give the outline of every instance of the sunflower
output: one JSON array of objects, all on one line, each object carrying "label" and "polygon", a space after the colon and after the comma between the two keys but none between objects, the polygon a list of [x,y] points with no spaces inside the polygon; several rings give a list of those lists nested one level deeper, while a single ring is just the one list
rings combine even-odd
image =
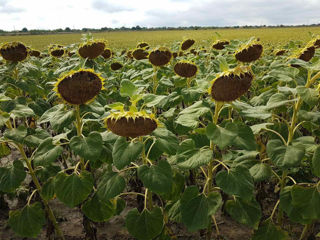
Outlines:
[{"label": "sunflower", "polygon": [[112,52],[110,48],[105,48],[103,52],[100,54],[106,59],[108,59],[112,57]]},{"label": "sunflower", "polygon": [[77,71],[72,71],[63,76],[59,78],[55,85],[54,91],[56,91],[58,95],[66,102],[73,105],[78,105],[85,104],[93,100],[99,93],[103,89],[103,85],[104,81],[99,74],[95,73],[93,69],[81,69]]},{"label": "sunflower", "polygon": [[[309,62],[311,60],[315,53],[315,47],[313,43],[314,42],[309,42],[305,47],[299,50],[290,57],[289,58],[289,59],[296,58],[302,60],[306,62]],[[292,67],[300,67],[300,65],[296,64],[291,64]]]},{"label": "sunflower", "polygon": [[138,60],[147,59],[149,54],[147,51],[141,48],[135,48],[137,49],[133,50],[132,55],[136,60]]},{"label": "sunflower", "polygon": [[260,58],[261,55],[263,50],[263,46],[256,40],[252,40],[254,41],[249,41],[248,43],[243,45],[236,51],[235,56],[238,61],[245,62],[251,62],[256,60]]},{"label": "sunflower", "polygon": [[40,51],[32,49],[31,48],[28,52],[29,56],[40,57],[41,53]]},{"label": "sunflower", "polygon": [[236,68],[226,71],[220,74],[211,82],[211,86],[209,90],[209,93],[214,100],[220,102],[227,102],[234,101],[248,91],[251,85],[251,83],[254,77],[253,73],[249,67],[243,67],[237,66]]},{"label": "sunflower", "polygon": [[188,39],[184,40],[181,44],[180,48],[183,52],[184,51],[190,48],[195,42],[195,40],[191,39]]},{"label": "sunflower", "polygon": [[130,112],[132,111],[127,112],[123,111],[124,112],[112,112],[105,120],[105,124],[107,128],[115,134],[124,137],[129,137],[133,138],[137,137],[151,134],[158,126],[158,122],[155,118],[153,114],[148,114],[144,111],[136,112]]},{"label": "sunflower", "polygon": [[282,49],[280,50],[276,50],[275,53],[276,56],[280,56],[284,55],[287,51],[287,50]]},{"label": "sunflower", "polygon": [[174,72],[178,75],[182,77],[189,78],[195,76],[198,70],[197,66],[193,63],[186,61],[181,61],[177,63],[176,63],[174,67]]},{"label": "sunflower", "polygon": [[149,44],[145,42],[141,42],[137,44],[137,48],[149,49]]},{"label": "sunflower", "polygon": [[229,45],[229,41],[225,40],[218,40],[214,42],[212,46],[212,48],[217,49],[215,50],[220,50],[224,49],[226,45]]},{"label": "sunflower", "polygon": [[28,53],[26,46],[23,43],[19,42],[9,42],[11,43],[6,43],[1,46],[0,50],[0,54],[4,59],[8,61],[17,62],[22,61],[27,57]]},{"label": "sunflower", "polygon": [[120,63],[118,62],[113,62],[110,66],[113,71],[115,71],[120,69],[124,66]]},{"label": "sunflower", "polygon": [[65,51],[64,47],[61,45],[57,45],[53,44],[55,45],[50,45],[49,50],[49,52],[51,56],[59,58],[60,57],[64,55]]},{"label": "sunflower", "polygon": [[163,66],[169,63],[172,57],[172,53],[171,52],[168,48],[164,47],[161,47],[156,49],[152,51],[151,51],[148,57],[151,64],[155,66]]},{"label": "sunflower", "polygon": [[83,58],[94,59],[98,57],[98,56],[102,54],[105,48],[105,42],[102,40],[90,40],[80,45],[78,51],[79,55]]}]

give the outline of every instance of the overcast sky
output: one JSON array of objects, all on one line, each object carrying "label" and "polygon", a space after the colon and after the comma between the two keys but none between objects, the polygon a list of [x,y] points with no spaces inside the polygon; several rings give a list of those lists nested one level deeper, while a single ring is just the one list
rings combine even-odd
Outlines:
[{"label": "overcast sky", "polygon": [[37,29],[78,28],[125,27],[139,26],[153,27],[166,26],[170,27],[185,26],[222,26],[245,25],[268,25],[289,24],[287,25],[320,23],[320,0],[159,0],[157,1],[149,0],[47,0],[0,0],[0,29],[7,30],[20,30],[24,27],[31,29]]}]

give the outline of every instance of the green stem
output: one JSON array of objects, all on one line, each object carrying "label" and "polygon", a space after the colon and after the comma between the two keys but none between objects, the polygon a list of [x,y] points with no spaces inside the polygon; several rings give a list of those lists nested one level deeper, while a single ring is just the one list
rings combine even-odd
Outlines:
[{"label": "green stem", "polygon": [[304,228],[299,239],[299,240],[303,240],[307,237],[307,233],[308,233],[310,229],[313,224],[311,222],[310,224],[306,224],[305,223]]},{"label": "green stem", "polygon": [[156,66],[153,66],[153,94],[156,94],[157,89],[158,85],[157,73],[158,69]]},{"label": "green stem", "polygon": [[[212,191],[213,177],[214,172],[213,174],[214,165],[215,161],[214,156],[215,150],[216,152],[215,146],[212,140],[210,140],[210,148],[212,151],[212,159],[209,163],[207,167],[208,168],[206,185],[207,191],[207,196]],[[218,122],[219,115],[222,108],[223,104],[222,102],[215,102],[215,111],[212,119],[214,124],[216,125]],[[212,235],[211,218],[210,218],[206,236],[207,240],[210,240]]]},{"label": "green stem", "polygon": [[[77,131],[77,136],[82,137],[82,120],[80,116],[80,107],[81,106],[77,105],[75,107],[75,112],[76,122],[75,126]],[[80,159],[81,170],[85,170],[85,162],[83,158],[81,156]]]},{"label": "green stem", "polygon": [[[22,145],[21,144],[17,144],[19,152],[20,152],[26,164],[33,181],[36,187],[38,192],[41,193],[41,186],[32,167],[31,162],[27,157],[24,150]],[[64,237],[62,232],[58,224],[53,212],[48,203],[41,195],[42,194],[39,194],[44,205],[47,213],[50,220],[53,224],[57,234],[58,235],[60,239],[64,240]]]},{"label": "green stem", "polygon": [[[147,208],[151,210],[152,210],[153,206],[152,195],[152,191],[151,193],[150,189],[146,188],[145,191],[145,195],[144,208],[147,209]],[[139,140],[143,143],[141,144],[143,144],[142,155],[143,164],[147,165],[148,164],[148,160],[145,154],[145,146],[143,140],[143,139],[141,136]]]},{"label": "green stem", "polygon": [[[286,184],[287,171],[285,170],[284,170],[281,177],[280,186],[280,194],[281,192],[285,186]],[[281,226],[283,223],[283,210],[281,209],[279,209],[277,217],[278,223]]]}]

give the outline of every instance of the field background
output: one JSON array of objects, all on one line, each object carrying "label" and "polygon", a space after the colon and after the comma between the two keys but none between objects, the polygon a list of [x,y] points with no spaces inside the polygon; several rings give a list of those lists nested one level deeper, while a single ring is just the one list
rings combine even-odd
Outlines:
[{"label": "field background", "polygon": [[[175,41],[179,41],[185,38],[192,38],[196,40],[198,46],[208,46],[214,39],[214,37],[218,37],[217,33],[221,35],[220,39],[241,39],[247,39],[253,36],[259,38],[263,44],[282,45],[286,43],[290,40],[301,40],[305,42],[311,39],[310,33],[317,35],[320,34],[320,27],[298,27],[294,28],[277,28],[235,29],[223,29],[201,30],[178,30],[156,31],[137,31],[111,32],[93,33],[94,38],[102,38],[108,40],[109,46],[114,49],[134,48],[136,46],[137,42],[144,41],[148,42],[152,47],[159,45],[166,45],[170,46]],[[71,33],[69,34],[32,35],[14,36],[0,36],[0,42],[20,41],[35,49],[42,50],[46,49],[51,43],[66,45],[81,42],[81,33]]]}]

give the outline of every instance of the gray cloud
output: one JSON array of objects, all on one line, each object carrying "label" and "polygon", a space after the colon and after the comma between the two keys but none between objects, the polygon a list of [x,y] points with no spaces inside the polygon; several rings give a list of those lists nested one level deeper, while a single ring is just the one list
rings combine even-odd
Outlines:
[{"label": "gray cloud", "polygon": [[12,6],[9,4],[9,0],[0,0],[0,13],[12,14],[13,13],[23,12],[24,10],[21,8],[16,7]]},{"label": "gray cloud", "polygon": [[[192,25],[209,26],[221,26],[244,25],[256,25],[301,24],[320,23],[320,16],[318,10],[320,7],[320,1],[281,0],[283,1],[275,0],[262,1],[260,0],[244,0],[240,1],[236,0],[214,1],[213,0],[204,4],[199,2],[190,4],[190,8],[184,11],[177,9],[174,11],[163,11],[152,10],[146,13],[147,17],[146,21],[138,24],[152,26],[188,26]],[[316,22],[309,22],[311,21],[318,21]]]},{"label": "gray cloud", "polygon": [[109,13],[113,13],[126,11],[130,11],[133,9],[123,6],[121,6],[105,2],[105,1],[98,0],[94,0],[92,4],[92,7],[97,10],[103,11]]}]

